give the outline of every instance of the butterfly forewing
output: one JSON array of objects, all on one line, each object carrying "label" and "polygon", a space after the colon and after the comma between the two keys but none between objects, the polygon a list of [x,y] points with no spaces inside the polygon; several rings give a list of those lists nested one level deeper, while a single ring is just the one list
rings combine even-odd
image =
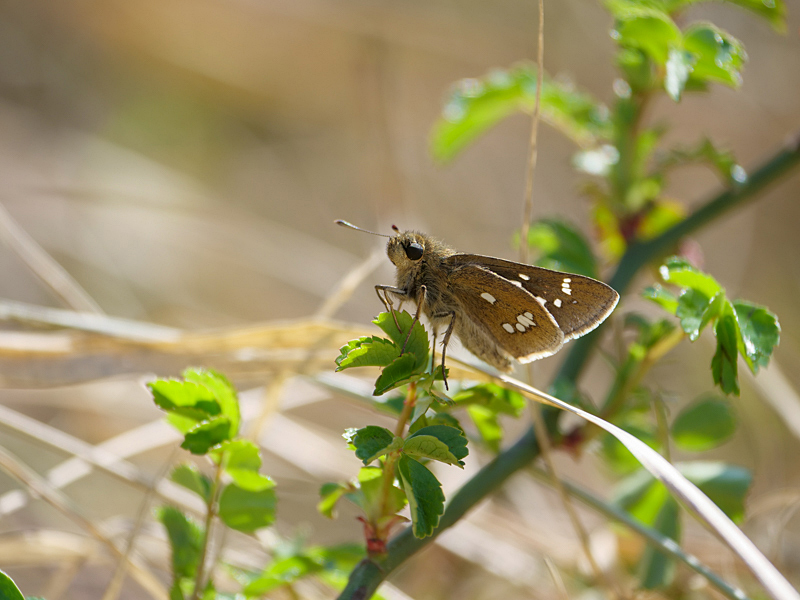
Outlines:
[{"label": "butterfly forewing", "polygon": [[555,320],[529,292],[480,265],[466,263],[453,269],[448,279],[448,289],[471,321],[479,326],[506,352],[520,362],[529,362],[558,352],[564,341],[564,335]]},{"label": "butterfly forewing", "polygon": [[572,339],[582,336],[597,327],[613,310],[619,299],[618,293],[606,284],[588,277],[555,271],[539,267],[479,255],[457,254],[446,259],[455,267],[468,264],[479,265],[506,280],[516,287],[524,289],[534,297],[540,299],[539,303],[555,320],[566,339]]}]

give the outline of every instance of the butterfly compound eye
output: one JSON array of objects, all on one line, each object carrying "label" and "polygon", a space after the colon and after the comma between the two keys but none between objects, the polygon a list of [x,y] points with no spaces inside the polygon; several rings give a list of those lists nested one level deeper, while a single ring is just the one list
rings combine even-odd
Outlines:
[{"label": "butterfly compound eye", "polygon": [[413,242],[405,247],[405,252],[408,258],[413,261],[416,261],[422,258],[424,251],[423,247],[419,243]]}]

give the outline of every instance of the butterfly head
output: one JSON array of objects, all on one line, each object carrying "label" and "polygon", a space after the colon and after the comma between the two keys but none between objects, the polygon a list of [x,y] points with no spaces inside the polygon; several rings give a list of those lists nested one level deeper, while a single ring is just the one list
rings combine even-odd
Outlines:
[{"label": "butterfly head", "polygon": [[422,264],[423,260],[426,256],[428,248],[428,241],[425,236],[417,232],[412,231],[398,232],[389,241],[387,245],[387,254],[391,262],[399,269],[412,269],[416,266]]}]

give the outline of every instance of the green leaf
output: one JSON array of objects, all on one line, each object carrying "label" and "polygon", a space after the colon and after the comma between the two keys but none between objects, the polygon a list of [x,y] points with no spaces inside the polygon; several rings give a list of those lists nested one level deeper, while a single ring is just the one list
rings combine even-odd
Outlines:
[{"label": "green leaf", "polygon": [[704,493],[732,520],[740,524],[744,517],[744,499],[752,483],[752,473],[746,468],[721,462],[710,462],[693,461],[695,462],[681,463],[676,465],[680,472]]},{"label": "green leaf", "polygon": [[[535,102],[537,79],[535,65],[521,64],[506,70],[494,70],[482,79],[465,79],[456,85],[453,92],[432,132],[432,153],[437,160],[445,162],[450,160],[471,142],[506,117],[519,112],[532,112]],[[582,147],[596,146],[600,140],[610,139],[612,131],[607,109],[587,94],[575,91],[574,86],[545,77],[541,95],[541,119],[552,126]]]},{"label": "green leaf", "polygon": [[[723,3],[738,6],[751,12],[767,20],[776,31],[784,32],[786,28],[785,22],[786,14],[786,8],[783,0],[722,0]],[[664,9],[671,13],[678,11],[693,5],[712,1],[716,2],[720,0],[659,0]]]},{"label": "green leaf", "polygon": [[681,32],[670,16],[658,9],[639,6],[632,2],[612,2],[607,4],[615,7],[612,11],[618,22],[612,35],[620,46],[627,48],[634,48],[643,51],[658,64],[665,65],[668,59],[670,49],[681,46]]},{"label": "green leaf", "polygon": [[172,569],[173,577],[176,582],[182,578],[191,578],[195,576],[199,562],[202,543],[203,531],[201,527],[179,510],[172,507],[166,506],[157,509],[156,516],[166,529],[170,544],[172,555]]},{"label": "green leaf", "polygon": [[405,353],[397,358],[389,365],[385,367],[376,381],[373,395],[377,396],[406,383],[417,373],[417,367],[418,359],[412,353]]},{"label": "green leaf", "polygon": [[698,290],[689,288],[679,297],[676,315],[680,320],[683,330],[688,334],[691,341],[695,341],[704,327],[712,320],[719,316],[726,304],[724,292],[720,291],[710,299]]},{"label": "green leaf", "polygon": [[[414,366],[414,372],[422,372],[427,366],[430,348],[427,332],[419,321],[415,322],[413,317],[405,311],[394,311],[401,330],[398,330],[391,313],[381,313],[373,322],[387,334],[399,349],[404,349],[404,354],[411,353],[416,359]],[[408,333],[413,322],[413,328],[409,337]]]},{"label": "green leaf", "polygon": [[452,427],[445,425],[432,425],[421,429],[408,438],[404,447],[404,452],[406,451],[406,447],[411,440],[420,437],[432,437],[445,445],[449,454],[456,459],[456,463],[433,456],[429,457],[450,464],[457,464],[462,467],[465,464],[460,460],[468,456],[467,440],[461,429]]},{"label": "green leaf", "polygon": [[258,577],[247,584],[242,591],[247,597],[261,596],[280,587],[294,582],[304,577],[322,570],[324,566],[306,556],[290,556],[280,559],[274,560]]},{"label": "green leaf", "polygon": [[211,481],[208,477],[202,474],[194,465],[188,464],[181,464],[173,469],[170,477],[172,481],[192,491],[198,495],[207,503],[210,499]]},{"label": "green leaf", "polygon": [[155,404],[166,411],[174,411],[182,408],[195,409],[199,415],[204,417],[218,415],[222,411],[219,404],[211,391],[204,386],[195,383],[180,381],[172,379],[166,380],[161,379],[147,384],[153,396]]},{"label": "green leaf", "polygon": [[679,101],[684,90],[687,82],[693,70],[696,59],[692,53],[675,48],[670,48],[666,68],[664,87],[668,94],[675,102]]},{"label": "green leaf", "polygon": [[669,493],[666,487],[658,481],[647,471],[642,468],[621,480],[615,487],[614,494],[614,502],[626,510],[633,516],[645,524],[652,526],[656,521],[663,505],[669,497]]},{"label": "green leaf", "polygon": [[407,456],[401,456],[397,463],[397,470],[401,484],[407,496],[412,522],[412,530],[416,538],[423,538],[432,534],[444,510],[444,495],[441,489],[441,485],[432,472],[414,459]]},{"label": "green leaf", "polygon": [[[629,474],[641,469],[641,464],[620,441],[608,433],[602,437],[602,450],[607,465],[619,474]],[[660,443],[656,436],[653,426],[645,422],[634,424],[627,422],[623,424],[616,424],[621,428],[656,450],[660,450]]]},{"label": "green leaf", "polygon": [[385,428],[377,426],[368,426],[364,428],[359,429],[351,439],[351,443],[355,446],[355,452],[357,457],[362,460],[365,465],[386,453],[393,443],[395,438],[392,432]]},{"label": "green leaf", "polygon": [[503,438],[503,431],[501,427],[496,413],[483,406],[477,405],[471,405],[466,408],[469,415],[476,427],[483,443],[493,452],[499,452],[501,442]]},{"label": "green leaf", "polygon": [[644,289],[642,293],[643,297],[654,302],[659,305],[671,314],[675,314],[678,307],[678,298],[671,292],[662,287],[660,284],[655,284]]},{"label": "green leaf", "polygon": [[677,446],[687,451],[705,451],[718,446],[728,440],[736,430],[736,418],[728,401],[717,397],[711,396],[697,401],[685,407],[674,420],[671,427],[671,434]]},{"label": "green leaf", "polygon": [[706,82],[717,82],[725,84],[731,87],[738,88],[742,82],[742,76],[741,71],[747,56],[743,46],[740,41],[727,32],[710,23],[696,23],[687,28],[683,36],[683,47],[697,58],[690,77],[692,81],[702,84]]},{"label": "green leaf", "polygon": [[404,454],[417,458],[426,458],[439,461],[448,464],[454,464],[463,467],[463,463],[457,459],[449,450],[446,444],[437,439],[436,437],[427,435],[415,435],[404,442],[403,449]]},{"label": "green leaf", "polygon": [[473,386],[457,393],[453,398],[457,405],[464,406],[480,405],[485,407],[496,414],[507,414],[516,417],[520,416],[526,405],[526,401],[519,393],[511,391],[494,384],[485,383]]},{"label": "green leaf", "polygon": [[596,260],[590,247],[583,234],[567,223],[552,218],[535,222],[529,230],[528,244],[542,253],[536,264],[545,268],[579,274],[596,278],[597,274]]},{"label": "green leaf", "polygon": [[221,414],[227,417],[230,423],[230,432],[229,437],[235,437],[238,433],[240,418],[239,403],[235,388],[224,375],[209,369],[190,368],[183,373],[185,380],[206,387],[213,395],[221,410]]},{"label": "green leaf", "polygon": [[274,481],[269,477],[262,475],[259,471],[262,463],[258,448],[252,441],[241,439],[224,442],[217,451],[223,458],[225,471],[239,487],[251,491],[258,491],[275,487]]},{"label": "green leaf", "polygon": [[[640,578],[640,584],[643,589],[662,589],[670,585],[674,577],[675,571],[675,559],[667,556],[655,550],[653,546],[647,545],[639,564]],[[653,526],[658,532],[679,543],[681,530],[680,523],[680,508],[678,504],[672,497],[668,497],[661,506]]]},{"label": "green leaf", "polygon": [[4,572],[0,569],[0,597],[4,600],[25,600],[25,599],[19,589],[11,578]]},{"label": "green leaf", "polygon": [[710,300],[706,295],[699,291],[694,289],[686,289],[679,297],[675,315],[680,319],[681,327],[689,336],[691,341],[694,341],[699,335],[704,315],[710,304]]},{"label": "green leaf", "polygon": [[200,455],[205,454],[213,447],[230,438],[231,423],[227,416],[218,416],[208,420],[197,424],[186,433],[181,447],[189,451],[194,454]]},{"label": "green leaf", "polygon": [[324,516],[332,519],[336,517],[335,507],[341,497],[350,490],[350,487],[339,483],[324,483],[320,489],[320,500],[317,505],[318,512]]},{"label": "green leaf", "polygon": [[718,292],[723,291],[722,288],[713,277],[697,269],[686,260],[680,257],[674,256],[666,260],[659,270],[660,274],[665,281],[680,287],[693,289],[700,292],[708,298],[713,298]]},{"label": "green leaf", "polygon": [[678,166],[700,163],[706,164],[715,170],[724,182],[732,186],[737,186],[746,182],[747,174],[743,168],[737,161],[733,153],[726,149],[719,148],[706,137],[695,147],[672,149],[659,163],[659,170],[664,170]]},{"label": "green leaf", "polygon": [[649,240],[657,237],[684,219],[686,215],[686,210],[682,204],[662,198],[653,198],[649,203],[644,212],[637,228],[637,237],[641,240]]},{"label": "green leaf", "polygon": [[780,342],[780,327],[777,317],[766,308],[741,300],[734,300],[732,304],[739,327],[738,348],[750,370],[755,373],[762,367],[767,365],[774,349]]},{"label": "green leaf", "polygon": [[232,482],[223,489],[219,502],[219,516],[227,526],[239,531],[248,532],[271,525],[275,517],[276,495],[272,488],[255,491],[245,489]]},{"label": "green leaf", "polygon": [[340,349],[340,356],[336,358],[337,372],[351,367],[374,366],[385,367],[400,355],[400,348],[390,341],[374,336],[370,336],[351,341]]},{"label": "green leaf", "polygon": [[737,360],[738,356],[738,329],[736,320],[732,314],[726,314],[717,320],[714,330],[717,340],[717,349],[711,363],[712,375],[715,383],[727,394],[739,395],[738,374]]}]

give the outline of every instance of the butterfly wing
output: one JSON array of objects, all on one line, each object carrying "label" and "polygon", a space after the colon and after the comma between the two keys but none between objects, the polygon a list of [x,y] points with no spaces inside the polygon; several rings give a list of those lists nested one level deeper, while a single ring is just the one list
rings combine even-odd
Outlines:
[{"label": "butterfly wing", "polygon": [[458,266],[451,271],[448,280],[448,290],[463,309],[471,324],[465,323],[456,323],[456,332],[467,349],[484,359],[479,338],[470,332],[470,327],[476,327],[491,339],[504,351],[520,362],[526,363],[553,354],[559,350],[564,341],[564,335],[555,320],[531,293],[480,265],[467,263]]},{"label": "butterfly wing", "polygon": [[486,256],[463,254],[457,254],[446,259],[456,269],[462,265],[477,265],[510,282],[513,286],[523,289],[535,298],[541,299],[538,303],[551,315],[564,335],[566,340],[578,338],[593,330],[608,317],[618,303],[619,295],[614,289],[604,283],[585,276],[561,272]]}]

